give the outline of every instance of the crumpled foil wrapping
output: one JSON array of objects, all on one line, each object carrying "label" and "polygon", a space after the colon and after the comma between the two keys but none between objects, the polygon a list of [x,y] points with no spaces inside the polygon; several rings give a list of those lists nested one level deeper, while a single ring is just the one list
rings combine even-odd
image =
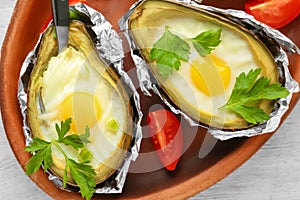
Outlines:
[{"label": "crumpled foil wrapping", "polygon": [[292,78],[288,68],[289,62],[286,52],[300,54],[300,49],[288,38],[277,30],[274,29],[256,20],[250,15],[241,10],[225,9],[221,9],[211,6],[201,5],[199,0],[173,0],[173,1],[193,8],[205,10],[217,15],[221,16],[234,22],[243,27],[247,28],[250,32],[261,40],[271,52],[277,65],[280,77],[284,79],[285,81],[284,85],[291,94],[285,98],[279,99],[275,105],[273,111],[270,115],[270,119],[244,130],[238,130],[234,131],[217,129],[212,127],[208,127],[200,123],[195,121],[186,114],[171,103],[164,95],[157,80],[153,76],[149,70],[148,66],[139,50],[139,48],[135,43],[129,29],[128,20],[134,9],[144,0],[140,0],[133,5],[130,9],[119,21],[120,28],[125,34],[131,48],[131,54],[137,69],[137,75],[139,80],[139,84],[144,94],[148,96],[151,96],[150,90],[161,98],[160,99],[170,108],[170,110],[176,114],[180,114],[189,122],[191,126],[199,126],[207,128],[209,133],[213,135],[216,139],[225,140],[237,137],[242,137],[244,136],[249,137],[275,131],[279,124],[284,113],[288,110],[290,101],[293,93],[299,91],[299,84]]},{"label": "crumpled foil wrapping", "polygon": [[[113,67],[125,84],[130,95],[134,114],[133,120],[134,124],[134,128],[132,134],[131,146],[127,153],[123,162],[114,174],[103,183],[96,185],[96,193],[121,193],[124,185],[131,161],[133,161],[137,158],[142,138],[142,134],[141,123],[142,113],[140,109],[140,98],[130,78],[123,69],[123,61],[124,55],[122,41],[116,31],[113,30],[111,25],[102,14],[86,5],[78,3],[70,8],[73,9],[82,16],[89,19],[92,24],[89,28],[95,33],[95,45],[100,57],[108,64],[112,65]],[[23,118],[23,127],[27,146],[32,140],[32,136],[26,120],[27,106],[27,87],[31,71],[36,61],[40,42],[41,42],[42,34],[33,51],[30,52],[23,63],[20,75],[18,93],[18,97]],[[48,177],[56,186],[64,190],[77,192],[80,188],[69,185],[64,189],[62,180],[49,171],[48,172],[49,176]]]}]

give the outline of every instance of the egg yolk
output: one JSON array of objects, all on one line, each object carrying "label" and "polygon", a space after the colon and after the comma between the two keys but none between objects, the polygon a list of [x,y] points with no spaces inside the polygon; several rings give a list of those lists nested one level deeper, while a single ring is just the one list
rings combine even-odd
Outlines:
[{"label": "egg yolk", "polygon": [[228,86],[230,81],[231,76],[231,72],[230,67],[227,63],[220,58],[215,55],[211,54],[212,55],[209,55],[204,58],[204,63],[203,61],[201,62],[197,60],[192,61],[191,68],[190,72],[192,81],[196,88],[203,93],[208,96],[216,96],[224,92]]},{"label": "egg yolk", "polygon": [[92,94],[84,92],[75,92],[64,99],[59,109],[59,118],[61,121],[67,119],[71,117],[72,119],[71,127],[70,131],[73,133],[80,134],[85,132],[86,125],[90,128],[94,126],[95,124],[101,117],[102,112],[99,101],[98,101],[97,97]]}]

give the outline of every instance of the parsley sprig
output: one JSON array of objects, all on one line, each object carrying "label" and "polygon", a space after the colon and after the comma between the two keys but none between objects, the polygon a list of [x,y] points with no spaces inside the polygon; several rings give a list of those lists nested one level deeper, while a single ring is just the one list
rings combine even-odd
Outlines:
[{"label": "parsley sprig", "polygon": [[[90,199],[95,191],[94,187],[96,186],[95,178],[96,174],[92,166],[88,165],[93,157],[90,151],[85,148],[85,144],[90,142],[88,139],[90,135],[88,126],[85,130],[85,133],[79,135],[75,134],[66,135],[69,130],[70,130],[71,118],[61,122],[60,126],[57,124],[55,124],[56,131],[58,135],[58,139],[53,139],[49,142],[36,137],[32,141],[29,146],[26,147],[25,151],[29,152],[34,154],[25,166],[26,174],[30,175],[37,171],[43,163],[43,170],[46,171],[50,168],[53,163],[52,156],[52,146],[58,149],[64,157],[66,164],[64,171],[63,180],[64,188],[66,186],[68,179],[68,173],[70,172],[72,177],[75,182],[79,187],[83,198]],[[69,157],[60,145],[61,144],[68,145],[74,148],[78,153],[78,157],[79,163]]]},{"label": "parsley sprig", "polygon": [[150,51],[150,57],[151,61],[156,61],[157,66],[160,74],[162,78],[166,78],[173,73],[173,69],[178,70],[181,65],[181,61],[188,61],[190,52],[190,46],[188,42],[192,43],[194,47],[201,56],[204,57],[209,54],[219,45],[221,41],[220,39],[222,30],[221,29],[217,30],[211,30],[203,32],[193,38],[183,39],[179,36],[173,33],[169,29],[169,27],[165,27],[165,31],[161,38],[160,38],[154,43],[153,47]]},{"label": "parsley sprig", "polygon": [[259,78],[258,77],[262,69],[258,68],[254,70],[250,70],[249,74],[241,73],[236,79],[236,81],[230,97],[226,104],[218,109],[230,110],[238,114],[244,118],[248,123],[254,124],[262,122],[269,119],[270,117],[264,110],[258,107],[250,104],[256,101],[265,99],[266,100],[275,100],[279,98],[283,98],[289,95],[289,91],[279,83],[274,83],[270,84],[271,79],[263,76]]}]

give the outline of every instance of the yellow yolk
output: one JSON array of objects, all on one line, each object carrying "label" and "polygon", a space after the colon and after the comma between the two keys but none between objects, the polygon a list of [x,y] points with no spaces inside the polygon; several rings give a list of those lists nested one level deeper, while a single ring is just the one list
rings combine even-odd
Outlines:
[{"label": "yellow yolk", "polygon": [[228,86],[230,81],[231,73],[230,66],[220,58],[212,54],[204,58],[206,62],[201,62],[197,60],[194,60],[191,65],[191,69],[190,72],[192,81],[196,88],[208,96],[215,96],[225,92],[224,91]]},{"label": "yellow yolk", "polygon": [[76,92],[66,97],[68,98],[65,98],[60,107],[59,112],[59,118],[61,121],[67,119],[71,117],[72,119],[71,128],[71,132],[74,133],[79,134],[84,133],[86,126],[90,128],[94,126],[97,121],[101,118],[101,113],[102,115],[100,104],[96,96],[93,95],[89,93],[83,92]]}]

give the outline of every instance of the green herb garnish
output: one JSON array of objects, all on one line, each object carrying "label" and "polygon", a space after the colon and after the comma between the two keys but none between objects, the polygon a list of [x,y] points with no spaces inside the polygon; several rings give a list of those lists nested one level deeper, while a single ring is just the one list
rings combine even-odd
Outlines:
[{"label": "green herb garnish", "polygon": [[259,68],[254,70],[250,70],[249,74],[242,73],[236,78],[236,82],[230,97],[226,104],[218,109],[223,109],[232,111],[239,114],[242,117],[248,122],[254,124],[262,122],[269,119],[271,117],[261,109],[256,106],[250,105],[254,102],[258,100],[274,100],[279,98],[283,98],[289,95],[289,91],[279,83],[274,83],[270,84],[271,79],[264,77],[257,78],[260,73],[261,69]]},{"label": "green herb garnish", "polygon": [[109,120],[106,124],[106,126],[107,130],[114,133],[118,131],[116,130],[118,130],[120,125],[119,124],[115,119],[113,119]]},{"label": "green herb garnish", "polygon": [[221,42],[221,40],[220,39],[222,30],[220,29],[216,31],[212,30],[207,31],[200,34],[194,38],[191,39],[192,43],[194,47],[201,56],[204,57],[211,53],[211,51],[215,49]]},{"label": "green herb garnish", "polygon": [[220,29],[216,31],[213,30],[205,31],[193,38],[189,38],[185,40],[179,36],[171,32],[167,26],[164,33],[160,39],[154,43],[153,47],[150,51],[150,57],[151,61],[156,61],[157,66],[160,74],[162,78],[166,78],[173,73],[173,69],[178,70],[181,65],[181,61],[189,61],[190,48],[189,44],[186,42],[190,41],[199,54],[203,57],[209,54],[219,45],[221,41],[220,39],[222,30]]},{"label": "green herb garnish", "polygon": [[[25,167],[27,175],[30,175],[37,171],[43,163],[44,172],[50,168],[53,163],[52,156],[52,148],[57,148],[61,152],[65,159],[66,165],[64,170],[63,183],[65,188],[68,180],[67,172],[70,172],[72,177],[76,183],[79,187],[83,198],[90,199],[95,191],[94,187],[96,186],[95,178],[96,174],[91,165],[87,165],[92,159],[91,151],[85,150],[85,144],[91,142],[87,139],[90,135],[89,128],[86,128],[85,133],[78,135],[76,134],[66,135],[69,130],[70,130],[71,118],[61,122],[61,125],[55,124],[56,131],[58,135],[58,139],[53,139],[49,142],[43,140],[39,138],[34,138],[30,145],[26,147],[25,151],[35,154],[31,158],[27,163]],[[78,153],[81,162],[79,163],[68,157],[66,153],[60,145],[62,144],[72,146]]]},{"label": "green herb garnish", "polygon": [[78,156],[78,161],[81,163],[89,163],[92,158],[93,158],[93,154],[86,148],[85,148],[81,149],[81,150]]},{"label": "green herb garnish", "polygon": [[160,73],[163,78],[165,78],[172,74],[173,70],[173,68],[177,70],[178,70],[181,65],[181,60],[186,61],[189,59],[190,47],[188,43],[178,36],[170,31],[168,27],[166,27],[164,33],[160,39],[156,42],[150,52],[150,59],[152,60],[156,60],[157,65]]}]

